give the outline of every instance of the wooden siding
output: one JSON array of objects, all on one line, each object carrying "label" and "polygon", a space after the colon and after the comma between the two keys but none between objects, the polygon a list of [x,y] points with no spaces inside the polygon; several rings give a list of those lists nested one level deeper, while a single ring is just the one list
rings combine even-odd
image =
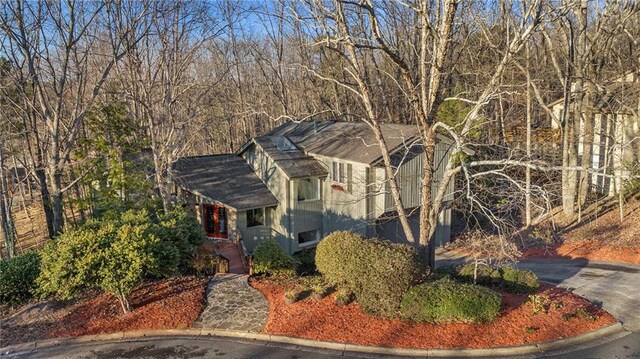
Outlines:
[{"label": "wooden siding", "polygon": [[289,220],[289,208],[290,198],[288,186],[289,182],[284,173],[277,167],[272,159],[257,145],[253,145],[242,154],[243,158],[247,161],[257,175],[266,185],[273,195],[277,198],[279,205],[272,210],[270,226],[278,233],[285,237],[292,238]]},{"label": "wooden siding", "polygon": [[[411,208],[420,206],[421,181],[422,167],[424,163],[424,154],[422,153],[401,165],[397,172],[397,176],[400,188],[402,200],[405,208]],[[432,190],[432,200],[436,193],[447,166],[451,149],[451,146],[441,141],[436,144],[434,155],[434,166],[437,168],[433,175]],[[384,207],[384,211],[390,211],[395,210],[395,203],[389,190],[385,192]],[[444,202],[453,200],[454,185],[454,181],[450,181],[444,198]],[[377,169],[382,171],[384,174],[384,169]]]},{"label": "wooden siding", "polygon": [[[323,215],[323,235],[339,230],[350,230],[365,235],[369,234],[368,228],[367,203],[367,180],[368,166],[364,164],[321,156],[315,156],[316,160],[322,163],[326,168],[331,169],[333,161],[343,163],[347,183],[337,183],[332,180],[331,172],[328,176],[323,187],[323,200],[324,204]],[[349,171],[350,173],[351,182],[349,184]]]}]

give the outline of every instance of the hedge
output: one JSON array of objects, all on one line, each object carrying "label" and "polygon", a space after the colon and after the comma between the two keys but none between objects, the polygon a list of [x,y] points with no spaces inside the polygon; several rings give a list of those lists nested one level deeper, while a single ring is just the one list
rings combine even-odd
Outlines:
[{"label": "hedge", "polygon": [[[512,293],[517,293],[528,294],[535,293],[539,286],[539,281],[535,273],[529,270],[521,270],[510,267],[503,267],[499,269],[494,268],[481,264],[478,268],[476,284],[495,286],[499,286],[506,291]],[[467,263],[467,264],[457,267],[455,276],[460,279],[473,284],[474,272],[474,263]]]},{"label": "hedge", "polygon": [[284,249],[280,246],[276,240],[269,239],[264,241],[263,241],[254,249],[252,259],[253,273],[260,274],[278,276],[291,276],[295,275],[295,266],[294,259],[286,253]]},{"label": "hedge", "polygon": [[504,267],[500,269],[502,280],[502,285],[504,289],[510,292],[528,294],[535,293],[539,287],[539,281],[537,276],[531,270],[521,270],[509,267]]},{"label": "hedge", "polygon": [[403,294],[419,279],[420,275],[424,272],[417,252],[414,247],[403,244],[395,244],[387,240],[375,239],[366,239],[359,235],[345,231],[339,231],[333,233],[321,240],[316,249],[316,265],[318,269],[331,284],[348,288],[354,293],[358,302],[366,313],[384,317],[395,317],[398,313]]},{"label": "hedge", "polygon": [[0,304],[10,306],[14,306],[22,304],[31,299],[37,286],[35,281],[40,272],[40,259],[37,253],[33,252],[28,252],[0,262]]},{"label": "hedge", "polygon": [[496,318],[499,312],[502,302],[499,294],[490,289],[472,284],[460,283],[448,278],[445,278],[422,284],[413,287],[405,294],[401,304],[401,314],[404,319],[420,322],[440,323],[455,322],[473,323],[490,321]]}]

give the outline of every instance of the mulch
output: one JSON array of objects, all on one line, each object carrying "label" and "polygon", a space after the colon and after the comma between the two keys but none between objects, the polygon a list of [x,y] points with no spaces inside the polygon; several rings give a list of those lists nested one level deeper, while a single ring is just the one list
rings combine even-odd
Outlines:
[{"label": "mulch", "polygon": [[201,313],[206,301],[205,294],[210,277],[176,277],[158,281],[146,282],[135,289],[129,298],[132,309],[130,313],[124,314],[118,301],[114,296],[93,291],[88,292],[73,302],[60,302],[49,300],[30,304],[2,318],[0,329],[0,346],[4,346],[36,340],[137,330],[164,329],[182,329],[189,328]]},{"label": "mulch", "polygon": [[613,210],[595,219],[578,226],[574,229],[562,235],[562,242],[546,248],[528,248],[522,251],[524,257],[550,257],[594,260],[625,263],[640,264],[640,209],[627,215],[623,222],[619,220],[617,211]]},{"label": "mulch", "polygon": [[505,293],[501,293],[504,303],[499,318],[490,323],[480,324],[453,323],[449,324],[426,324],[376,318],[363,312],[356,302],[342,307],[335,304],[335,293],[318,301],[309,297],[290,305],[284,303],[284,296],[287,286],[271,280],[253,278],[250,283],[265,295],[270,304],[270,315],[264,331],[269,334],[280,335],[326,341],[374,346],[388,346],[410,348],[484,348],[513,346],[559,339],[581,334],[617,322],[612,316],[587,300],[560,288],[543,284],[536,294],[549,299],[548,312],[534,314],[531,304],[527,304],[528,296]]},{"label": "mulch", "polygon": [[543,248],[530,248],[522,251],[524,258],[558,258],[585,259],[595,261],[617,262],[622,263],[640,264],[640,249],[636,248],[618,248],[604,244],[598,241],[588,240],[578,240],[570,242],[565,242],[554,246],[547,249]]}]

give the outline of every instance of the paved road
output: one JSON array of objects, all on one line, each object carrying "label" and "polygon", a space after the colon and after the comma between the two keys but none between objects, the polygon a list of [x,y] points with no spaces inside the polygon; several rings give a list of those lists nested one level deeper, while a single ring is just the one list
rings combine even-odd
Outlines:
[{"label": "paved road", "polygon": [[[541,259],[524,261],[518,264],[522,268],[528,268],[536,272],[542,280],[573,290],[580,295],[599,303],[623,323],[627,331],[616,338],[603,338],[585,345],[551,353],[543,353],[529,357],[562,358],[640,358],[640,266],[622,265],[581,260],[555,260]],[[303,358],[372,357],[366,355],[346,353],[259,342],[214,338],[199,338],[195,339],[177,338],[150,338],[143,341],[126,342],[120,341],[82,345],[69,345],[11,354],[20,358],[211,358]]]}]

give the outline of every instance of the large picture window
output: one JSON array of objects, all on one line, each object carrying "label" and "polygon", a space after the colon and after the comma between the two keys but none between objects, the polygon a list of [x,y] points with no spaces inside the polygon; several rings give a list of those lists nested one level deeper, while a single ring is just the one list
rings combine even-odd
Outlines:
[{"label": "large picture window", "polygon": [[255,208],[257,209],[246,210],[247,227],[251,227],[260,226],[265,224],[265,208]]},{"label": "large picture window", "polygon": [[320,182],[318,178],[308,178],[304,179],[296,180],[297,188],[297,197],[298,201],[316,200],[320,199]]}]

